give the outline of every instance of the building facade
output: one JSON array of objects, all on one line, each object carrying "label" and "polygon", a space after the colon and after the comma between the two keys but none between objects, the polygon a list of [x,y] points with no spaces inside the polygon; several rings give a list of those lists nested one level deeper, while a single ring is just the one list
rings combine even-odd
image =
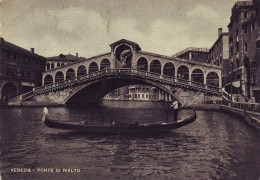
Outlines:
[{"label": "building facade", "polygon": [[259,70],[258,64],[259,58],[259,48],[257,48],[257,43],[259,36],[259,15],[258,11],[259,5],[257,1],[239,1],[234,4],[232,9],[232,13],[228,27],[229,31],[229,51],[230,63],[231,63],[229,72],[231,84],[232,84],[231,93],[235,92],[242,95],[246,101],[253,101],[260,102],[257,77],[259,76],[257,69]]},{"label": "building facade", "polygon": [[78,57],[78,53],[76,53],[76,56],[70,54],[64,55],[65,54],[61,54],[58,56],[50,57],[46,58],[46,71],[51,69],[65,65],[71,63],[79,61],[85,59],[82,57]]},{"label": "building facade", "polygon": [[173,57],[177,57],[183,59],[185,59],[193,61],[208,63],[208,61],[209,49],[205,48],[200,48],[190,47],[186,49],[185,49],[182,51],[174,55],[173,56]]},{"label": "building facade", "polygon": [[218,38],[209,50],[209,57],[208,55],[209,63],[212,64],[217,65],[222,67],[222,80],[224,85],[228,83],[227,76],[228,78],[229,68],[229,37],[227,32],[222,32],[222,28],[219,28],[218,31]]},{"label": "building facade", "polygon": [[19,94],[28,92],[34,87],[41,85],[42,74],[45,69],[45,65],[46,63],[45,58],[39,55],[35,54],[33,48],[29,51],[6,41],[2,38],[0,38],[0,101],[3,102],[7,101],[11,98]]}]

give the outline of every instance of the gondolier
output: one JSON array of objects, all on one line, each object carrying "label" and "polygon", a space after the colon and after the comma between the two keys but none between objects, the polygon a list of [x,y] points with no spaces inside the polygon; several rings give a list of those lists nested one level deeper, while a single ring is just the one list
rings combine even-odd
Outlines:
[{"label": "gondolier", "polygon": [[174,101],[170,106],[170,107],[173,111],[174,121],[177,122],[177,117],[179,108],[179,104],[178,101]]}]

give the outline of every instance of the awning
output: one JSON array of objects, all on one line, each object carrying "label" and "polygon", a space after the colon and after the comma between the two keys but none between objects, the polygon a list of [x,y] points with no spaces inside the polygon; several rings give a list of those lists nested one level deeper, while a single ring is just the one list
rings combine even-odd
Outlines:
[{"label": "awning", "polygon": [[232,82],[232,85],[237,88],[241,87],[240,86],[240,81],[234,81],[236,82]]},{"label": "awning", "polygon": [[[240,86],[240,81],[234,81],[233,83],[232,81],[232,86],[235,86],[233,87],[239,88]],[[226,86],[229,85],[231,85],[231,83],[227,83],[229,84],[226,84]]]},{"label": "awning", "polygon": [[35,84],[34,83],[26,82],[21,82],[21,86],[24,86],[35,87]]}]

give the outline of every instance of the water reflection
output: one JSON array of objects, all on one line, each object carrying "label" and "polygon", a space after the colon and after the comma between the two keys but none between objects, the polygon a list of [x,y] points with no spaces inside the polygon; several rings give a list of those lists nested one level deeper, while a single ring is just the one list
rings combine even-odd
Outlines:
[{"label": "water reflection", "polygon": [[[244,123],[241,119],[219,112],[197,111],[198,118],[194,123],[167,134],[152,136],[121,136],[98,136],[67,132],[62,130],[51,129],[44,126],[41,121],[42,108],[1,108],[0,112],[1,124],[1,170],[5,179],[43,179],[47,177],[51,179],[113,179],[117,178],[124,179],[235,179],[255,179],[259,177],[260,162],[259,151],[260,145],[258,133]],[[87,119],[90,123],[101,124],[110,123],[111,120],[126,121],[152,122],[165,120],[166,111],[164,104],[154,103],[112,102],[86,108],[48,108],[52,118],[64,121],[83,121]],[[82,173],[74,174],[55,174],[47,173],[43,174],[35,173],[11,173],[9,168],[22,167],[35,168],[39,167],[64,168],[80,168]],[[185,110],[180,113],[180,118],[190,115],[192,110]]]}]

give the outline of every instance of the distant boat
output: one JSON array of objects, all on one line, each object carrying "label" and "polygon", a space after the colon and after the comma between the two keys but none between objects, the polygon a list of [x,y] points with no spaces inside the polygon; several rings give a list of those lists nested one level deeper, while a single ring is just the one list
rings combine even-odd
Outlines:
[{"label": "distant boat", "polygon": [[260,132],[260,117],[256,118],[258,117],[254,117],[251,115],[245,110],[244,113],[245,120],[249,125],[255,129]]},{"label": "distant boat", "polygon": [[52,128],[68,130],[80,132],[83,132],[91,134],[157,134],[169,132],[174,129],[176,129],[182,127],[191,123],[195,121],[197,116],[195,110],[193,110],[193,114],[189,117],[178,121],[176,122],[159,122],[139,125],[135,124],[127,125],[87,125],[83,123],[79,122],[63,122],[49,119],[47,116],[46,109],[45,112],[43,116],[43,121],[46,127]]}]

